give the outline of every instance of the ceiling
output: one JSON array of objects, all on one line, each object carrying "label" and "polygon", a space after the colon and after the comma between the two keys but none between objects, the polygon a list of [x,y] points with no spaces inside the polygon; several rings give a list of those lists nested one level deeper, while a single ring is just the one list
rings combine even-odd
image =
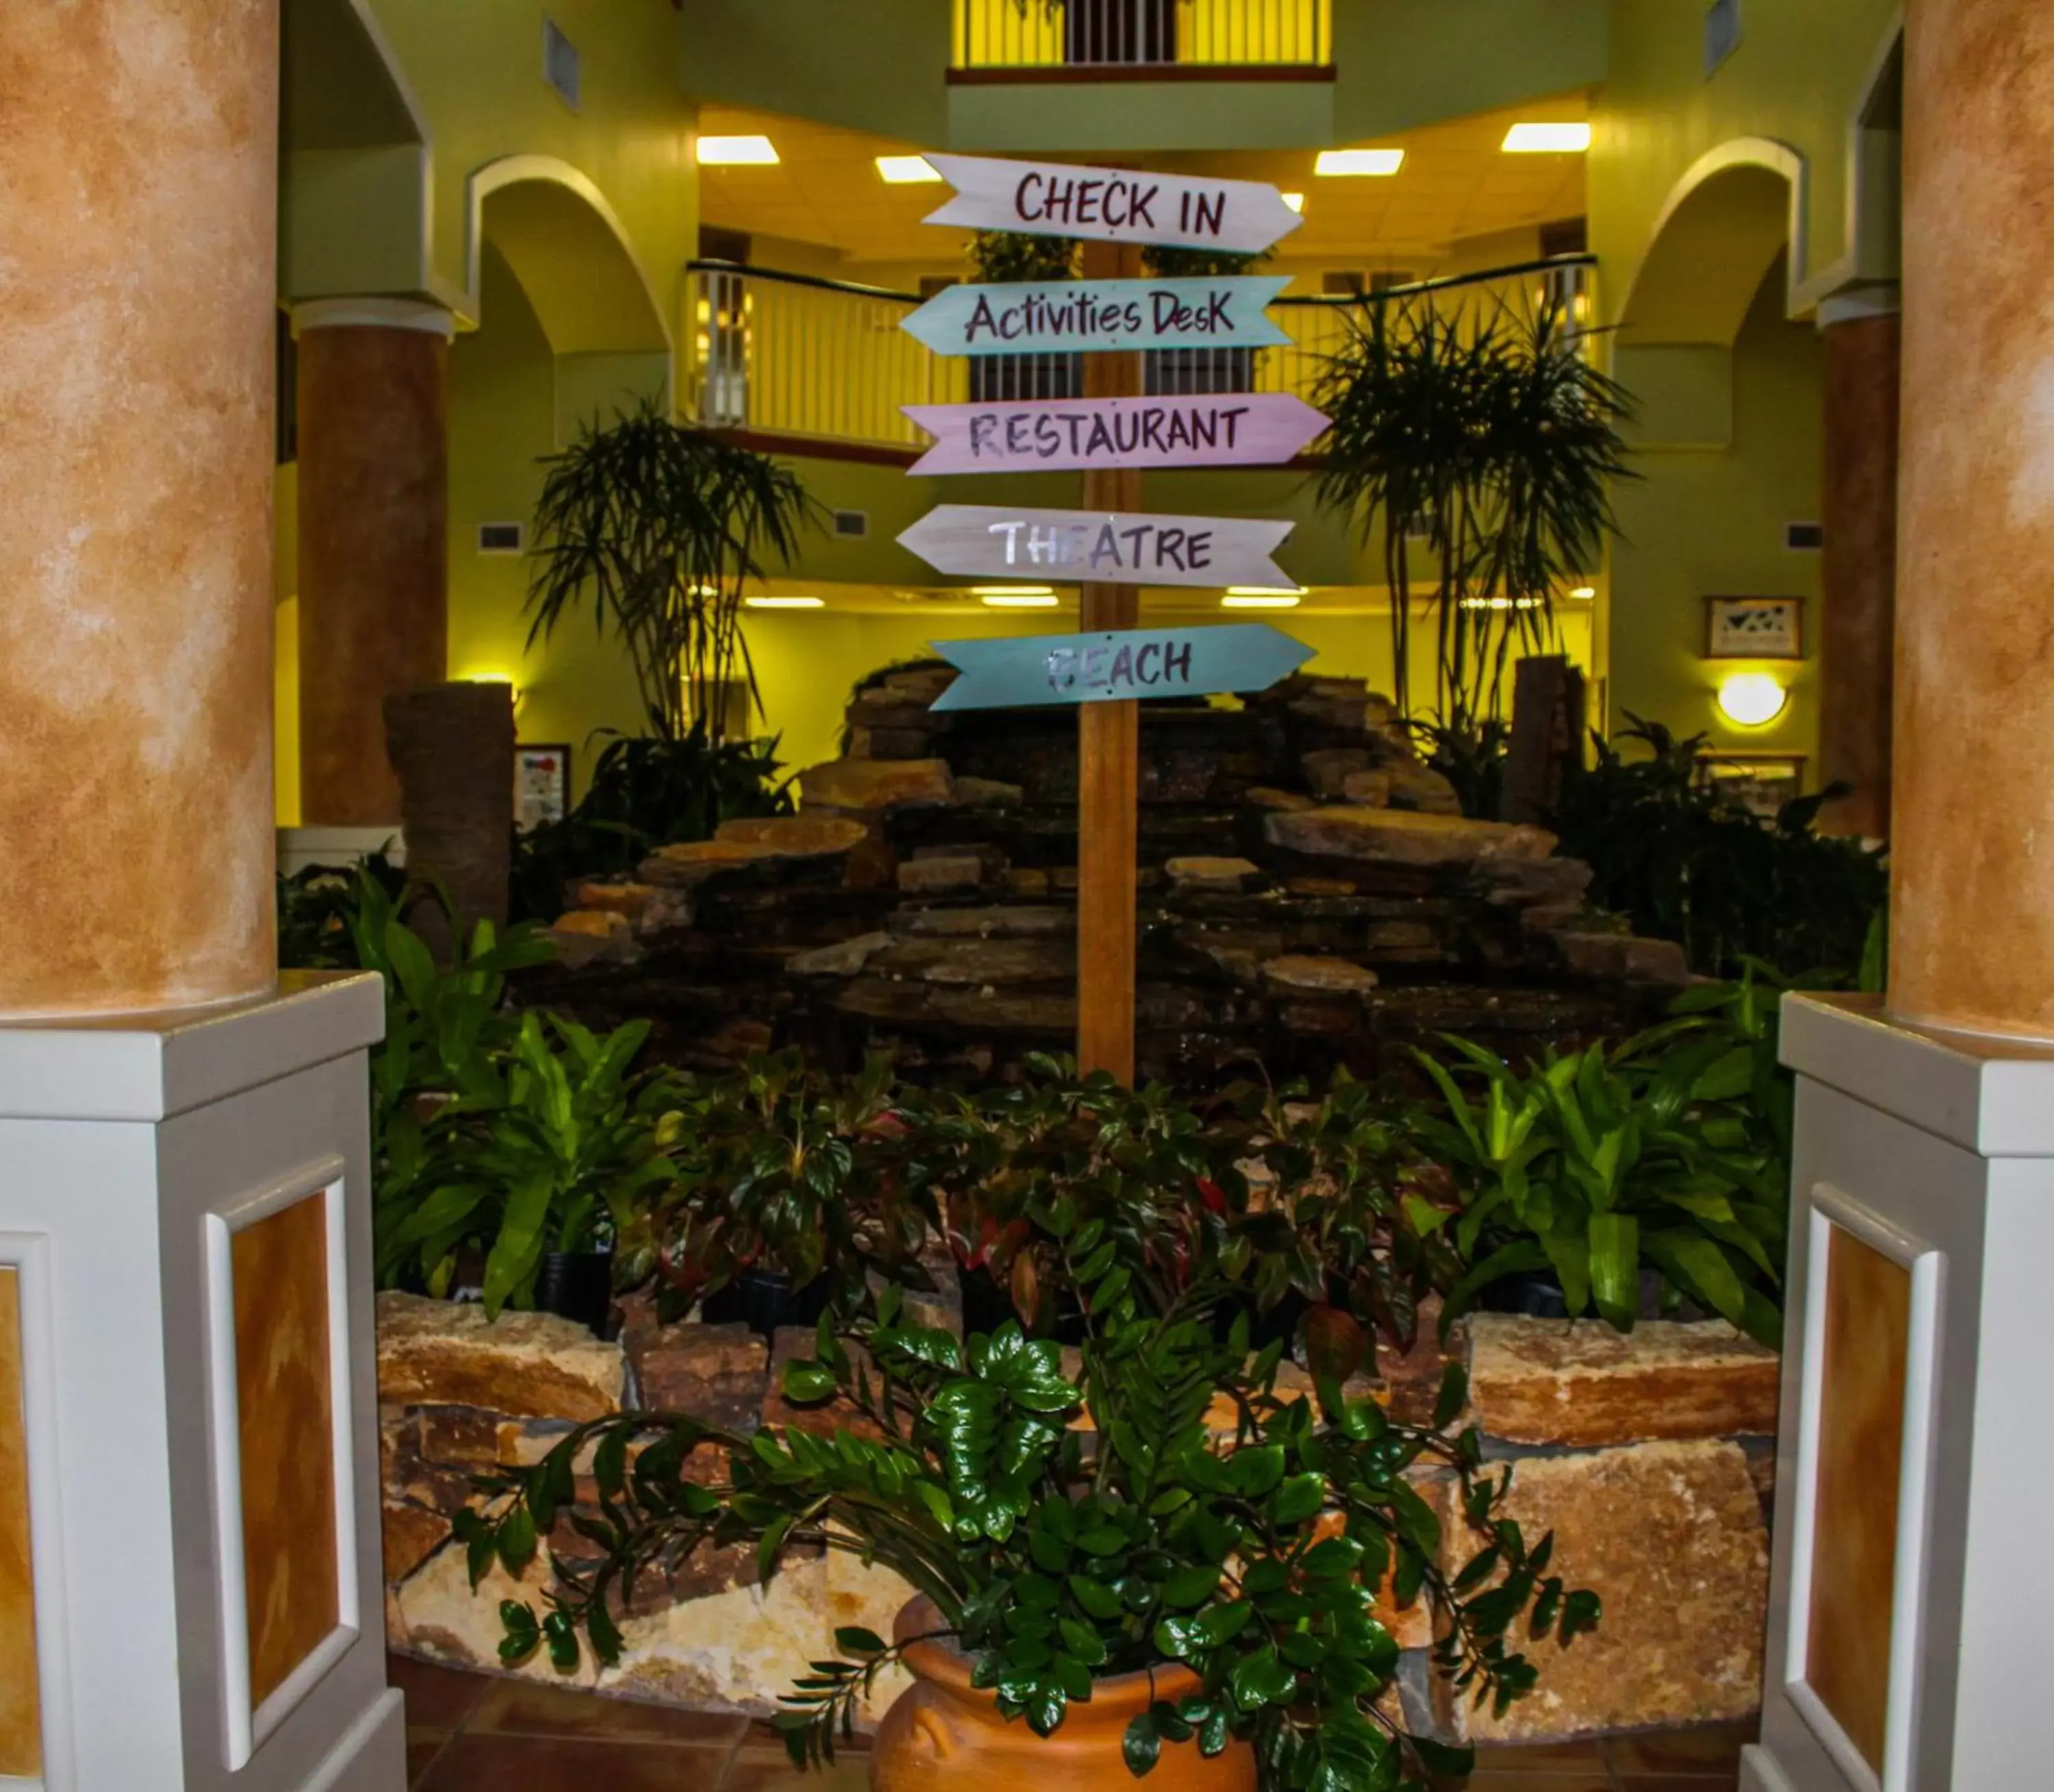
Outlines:
[{"label": "ceiling", "polygon": [[[1308,195],[1304,225],[1279,251],[1285,259],[1344,267],[1414,265],[1409,271],[1427,272],[1462,241],[1581,215],[1584,206],[1584,156],[1575,155],[1504,155],[1499,145],[1515,120],[1583,120],[1588,112],[1582,95],[1456,120],[1375,140],[1374,147],[1403,147],[1407,160],[1397,176],[1323,178],[1312,174],[1313,151],[1288,151],[1162,155],[1151,163],[1166,171],[1203,172],[1265,181]],[[781,156],[778,166],[702,168],[702,204],[706,223],[819,246],[841,262],[954,265],[962,257],[962,233],[922,225],[922,217],[942,202],[949,189],[937,183],[887,187],[873,166],[877,155],[917,153],[923,147],[798,119],[729,108],[707,107],[700,116],[702,134],[767,134]]]}]

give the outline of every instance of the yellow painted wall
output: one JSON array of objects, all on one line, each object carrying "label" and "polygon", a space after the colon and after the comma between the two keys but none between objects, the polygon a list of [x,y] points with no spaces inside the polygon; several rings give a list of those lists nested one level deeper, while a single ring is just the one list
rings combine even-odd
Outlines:
[{"label": "yellow painted wall", "polygon": [[[688,157],[691,112],[676,85],[677,13],[668,0],[371,0],[371,6],[428,121],[435,159],[432,266],[440,280],[459,288],[465,280],[466,182],[470,172],[510,154],[555,156],[573,165],[595,183],[618,212],[643,265],[675,320],[679,269],[696,247],[696,175]],[[546,12],[581,53],[582,101],[574,112],[542,79],[543,20]]]},{"label": "yellow painted wall", "polygon": [[1660,0],[1613,0],[1608,74],[1592,100],[1593,141],[1588,169],[1592,245],[1603,261],[1604,301],[1612,316],[1624,305],[1633,274],[1670,193],[1705,153],[1739,137],[1761,136],[1788,145],[1808,159],[1811,175],[1807,269],[1816,277],[1847,253],[1851,121],[1902,10],[1901,0],[1751,0],[1744,8],[1745,35],[1737,52],[1708,81],[1702,61],[1704,7]]},{"label": "yellow painted wall", "polygon": [[529,520],[543,481],[541,459],[554,446],[561,383],[580,379],[581,371],[555,356],[519,285],[497,257],[487,256],[483,284],[485,327],[457,340],[451,354],[449,666],[454,677],[499,676],[510,678],[517,690],[517,730],[523,742],[570,744],[575,779],[581,790],[592,756],[589,736],[598,727],[635,730],[643,714],[631,667],[612,642],[598,640],[588,615],[569,618],[550,642],[529,650],[524,604],[529,568],[524,557],[479,553],[476,531],[482,521]]},{"label": "yellow painted wall", "polygon": [[[1611,715],[1616,726],[1630,711],[1689,733],[1707,729],[1724,750],[1816,753],[1816,647],[1820,555],[1786,549],[1784,525],[1818,519],[1820,479],[1820,354],[1815,329],[1782,317],[1784,269],[1772,268],[1743,326],[1732,357],[1732,440],[1730,447],[1660,450],[1635,458],[1643,480],[1621,487],[1616,499],[1623,538],[1615,546],[1611,564]],[[1807,600],[1806,639],[1816,657],[1796,666],[1704,660],[1705,597],[1796,595]],[[1742,729],[1725,721],[1713,701],[1718,680],[1734,670],[1765,670],[1790,680],[1792,700],[1776,724]]]}]

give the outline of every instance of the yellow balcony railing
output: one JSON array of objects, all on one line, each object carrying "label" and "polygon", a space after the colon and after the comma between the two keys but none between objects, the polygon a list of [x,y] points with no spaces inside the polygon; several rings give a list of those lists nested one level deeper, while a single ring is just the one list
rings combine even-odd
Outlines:
[{"label": "yellow balcony railing", "polygon": [[1098,78],[1131,70],[1178,71],[1239,68],[1321,69],[1331,62],[1331,0],[954,0],[952,50],[956,70],[1076,70],[1079,79]]},{"label": "yellow balcony railing", "polygon": [[[1081,397],[1083,356],[1064,352],[960,359],[935,355],[899,325],[922,301],[917,295],[723,262],[696,261],[691,267],[696,332],[691,386],[695,412],[705,424],[748,432],[796,449],[911,458],[929,440],[900,411],[908,404]],[[1576,326],[1591,316],[1590,258],[1569,257],[1416,285],[1363,297],[1287,297],[1274,302],[1269,314],[1290,340],[1264,348],[1155,350],[1143,356],[1143,390],[1151,395],[1285,392],[1314,403],[1327,367],[1368,306],[1430,299],[1438,313],[1507,305],[1529,316],[1552,304]]]}]

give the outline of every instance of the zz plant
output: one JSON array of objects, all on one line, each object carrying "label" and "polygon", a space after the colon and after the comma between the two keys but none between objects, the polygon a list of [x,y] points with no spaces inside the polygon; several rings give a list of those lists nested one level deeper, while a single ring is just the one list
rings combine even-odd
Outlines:
[{"label": "zz plant", "polygon": [[[795,1548],[839,1550],[891,1568],[931,1602],[1004,1715],[1049,1736],[1100,1677],[1182,1665],[1199,1678],[1198,1693],[1152,1704],[1125,1734],[1127,1766],[1146,1776],[1165,1743],[1194,1739],[1206,1756],[1249,1742],[1270,1792],[1423,1786],[1426,1776],[1468,1771],[1469,1754],[1406,1732],[1384,1708],[1399,1652],[1376,1614],[1380,1589],[1403,1604],[1425,1596],[1439,1617],[1435,1665],[1463,1695],[1501,1710],[1534,1686],[1537,1670],[1515,1647],[1520,1635],[1566,1643],[1598,1620],[1598,1601],[1549,1573],[1552,1536],[1531,1544],[1500,1511],[1510,1471],[1484,1469],[1476,1432],[1448,1432],[1466,1397],[1461,1371],[1450,1372],[1430,1428],[1403,1426],[1328,1379],[1312,1397],[1280,1388],[1281,1342],[1250,1357],[1245,1316],[1222,1338],[1210,1318],[1219,1287],[1207,1281],[1152,1315],[1112,1271],[1091,1291],[1092,1330],[1072,1373],[1055,1342],[1029,1341],[1014,1321],[968,1342],[909,1322],[899,1289],[888,1286],[850,1319],[821,1321],[814,1358],[787,1364],[783,1392],[797,1402],[836,1401],[856,1425],[827,1436],[791,1426],[739,1436],[677,1415],[630,1413],[579,1426],[538,1464],[482,1481],[493,1503],[459,1520],[474,1583],[497,1562],[518,1573],[554,1527],[567,1522],[584,1541],[576,1557],[557,1557],[544,1613],[515,1599],[501,1606],[510,1664],[542,1649],[568,1670],[588,1645],[603,1664],[619,1659],[619,1617],[643,1576],[673,1570],[699,1548],[753,1545],[765,1583]],[[795,1762],[820,1761],[852,1732],[857,1702],[906,1645],[849,1628],[797,1684],[778,1721]],[[1101,1248],[1104,1226],[1070,1211],[1057,1223],[1073,1275]],[[1452,1573],[1446,1523],[1474,1535],[1477,1549]],[[596,1504],[576,1509],[580,1463],[588,1460]]]}]

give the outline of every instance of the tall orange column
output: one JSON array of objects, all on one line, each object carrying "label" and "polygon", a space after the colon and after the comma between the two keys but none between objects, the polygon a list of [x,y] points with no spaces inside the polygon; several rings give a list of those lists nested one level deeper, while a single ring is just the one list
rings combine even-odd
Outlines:
[{"label": "tall orange column", "polygon": [[1900,335],[1895,288],[1887,288],[1825,302],[1820,311],[1824,375],[1822,517],[1824,532],[1820,627],[1820,750],[1822,782],[1845,781],[1852,792],[1826,808],[1823,823],[1834,831],[1871,837],[1885,835],[1889,827],[1899,462]]},{"label": "tall orange column", "polygon": [[399,786],[385,753],[384,698],[440,683],[447,675],[447,391],[451,318],[439,307],[372,297],[302,305],[295,313],[299,365],[298,567],[301,821],[308,826],[397,826],[400,818]]},{"label": "tall orange column", "polygon": [[2054,239],[2045,230],[2048,170],[2054,167],[2054,9],[2040,0],[1917,0],[1908,15],[1906,72],[1903,429],[1898,595],[1891,1010],[1899,1020],[2035,1039],[2054,1038]]},{"label": "tall orange column", "polygon": [[8,70],[0,147],[0,482],[7,508],[0,540],[0,855],[10,874],[0,910],[0,1019],[168,1008],[257,994],[273,984],[270,585],[278,21],[277,0],[73,0],[0,6],[0,69]]}]

